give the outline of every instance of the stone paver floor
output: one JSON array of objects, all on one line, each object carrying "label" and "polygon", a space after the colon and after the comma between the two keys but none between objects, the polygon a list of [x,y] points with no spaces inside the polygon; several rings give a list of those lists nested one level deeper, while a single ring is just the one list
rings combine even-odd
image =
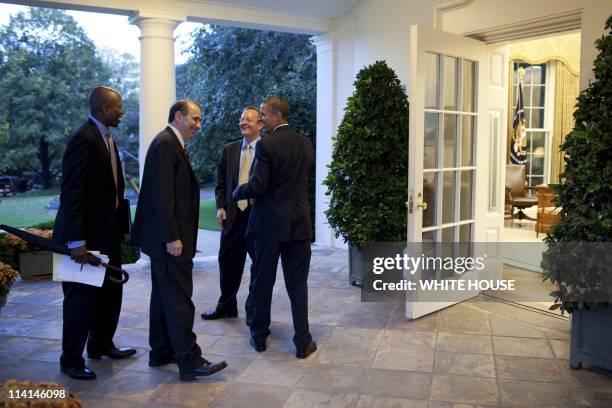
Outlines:
[{"label": "stone paver floor", "polygon": [[[150,281],[148,266],[130,265],[131,280],[124,289],[123,309],[115,341],[118,346],[138,348],[137,358],[115,361],[106,359],[86,362],[99,376],[92,382],[74,381],[59,372],[62,292],[59,283],[44,281],[17,282],[0,316],[0,381],[11,379],[57,382],[66,386],[88,407],[316,407],[490,407],[612,407],[612,378],[604,374],[568,368],[569,332],[567,319],[496,301],[474,300],[462,303],[411,322],[405,321],[403,304],[361,303],[359,289],[348,285],[347,252],[314,245],[309,282],[311,331],[319,346],[318,351],[304,361],[294,357],[290,306],[280,272],[274,291],[271,334],[266,353],[257,353],[250,347],[242,309],[238,319],[203,322],[198,314],[213,306],[218,296],[218,269],[213,249],[203,250],[195,263],[194,274],[195,331],[206,358],[213,361],[226,360],[230,366],[219,374],[191,383],[180,383],[176,366],[148,368],[148,316]],[[239,295],[239,304],[244,304],[248,278],[248,268]],[[200,246],[219,236],[206,232]]]}]

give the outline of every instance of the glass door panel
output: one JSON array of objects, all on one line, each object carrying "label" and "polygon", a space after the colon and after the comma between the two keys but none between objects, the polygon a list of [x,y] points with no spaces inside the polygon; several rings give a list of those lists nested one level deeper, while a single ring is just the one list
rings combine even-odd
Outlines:
[{"label": "glass door panel", "polygon": [[444,75],[443,79],[444,93],[444,109],[453,111],[457,110],[457,58],[445,56],[443,57],[444,65]]},{"label": "glass door panel", "polygon": [[437,154],[438,136],[439,118],[440,114],[434,113],[425,113],[425,119],[424,150],[424,156],[423,169],[432,169],[437,167]]},{"label": "glass door panel", "polygon": [[[427,237],[438,242],[455,242],[461,238],[459,231],[469,231],[475,219],[473,201],[475,165],[474,161],[476,120],[475,107],[476,77],[477,63],[470,60],[426,52],[426,101],[423,135],[423,197],[424,205],[421,227],[427,229]],[[435,107],[440,99],[443,101],[443,108]],[[427,93],[436,93],[435,97]]]},{"label": "glass door panel", "polygon": [[426,74],[425,79],[425,94],[426,96],[425,107],[434,109],[438,107],[438,89],[439,83],[438,79],[439,65],[439,54],[425,53]]},{"label": "glass door panel", "polygon": [[443,175],[442,207],[442,224],[446,224],[455,222],[455,201],[456,173],[455,171],[446,171],[442,173]]},{"label": "glass door panel", "polygon": [[455,167],[457,163],[456,152],[457,154],[457,119],[458,115],[450,114],[444,114],[444,138],[443,161],[445,168],[451,167]]}]

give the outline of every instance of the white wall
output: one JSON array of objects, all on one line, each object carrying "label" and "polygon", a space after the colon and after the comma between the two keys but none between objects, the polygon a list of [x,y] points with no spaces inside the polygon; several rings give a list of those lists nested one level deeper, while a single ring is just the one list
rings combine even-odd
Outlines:
[{"label": "white wall", "polygon": [[[452,33],[461,34],[491,29],[522,22],[526,23],[540,18],[581,9],[586,1],[580,0],[514,0],[510,1],[504,0],[475,0],[466,6],[455,10],[449,11],[443,16],[441,29]],[[604,2],[610,0],[594,0]]]},{"label": "white wall", "polygon": [[[410,25],[433,26],[433,5],[445,2],[447,0],[435,0],[426,2],[415,0],[364,0],[350,13],[334,20],[335,54],[335,78],[336,118],[331,135],[317,133],[317,169],[323,169],[331,160],[331,143],[320,143],[325,139],[333,136],[344,115],[344,108],[348,99],[354,90],[353,83],[357,74],[362,68],[379,60],[385,60],[396,73],[402,83],[407,85],[410,74],[408,53],[410,41]],[[339,247],[347,247],[342,238],[334,239],[333,234],[325,223],[317,222],[316,238],[318,243]],[[320,183],[326,174],[317,173],[317,199],[327,200],[325,194],[326,188]],[[323,211],[328,207],[326,202],[316,204]],[[325,217],[317,214],[317,220],[321,220]]]},{"label": "white wall", "polygon": [[585,6],[583,12],[583,19],[581,40],[580,71],[580,90],[585,89],[588,85],[589,80],[593,80],[593,62],[597,55],[598,51],[594,46],[594,41],[605,34],[604,26],[607,19],[612,13],[612,0],[584,0]]}]

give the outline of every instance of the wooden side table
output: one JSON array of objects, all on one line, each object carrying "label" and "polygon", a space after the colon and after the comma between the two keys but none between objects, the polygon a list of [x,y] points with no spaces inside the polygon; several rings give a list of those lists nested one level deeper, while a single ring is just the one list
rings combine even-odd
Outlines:
[{"label": "wooden side table", "polygon": [[557,223],[561,209],[554,201],[556,193],[552,188],[544,184],[536,186],[538,205],[537,216],[535,229],[537,238],[540,232],[545,233],[549,231],[551,227]]}]

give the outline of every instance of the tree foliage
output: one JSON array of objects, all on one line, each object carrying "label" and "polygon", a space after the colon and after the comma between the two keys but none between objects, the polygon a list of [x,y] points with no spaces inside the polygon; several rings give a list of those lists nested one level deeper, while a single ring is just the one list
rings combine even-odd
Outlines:
[{"label": "tree foliage", "polygon": [[[592,306],[588,300],[602,297],[594,295],[604,281],[610,282],[612,276],[606,259],[610,259],[610,251],[603,251],[601,257],[597,257],[592,253],[583,258],[568,262],[567,256],[581,256],[569,252],[567,243],[609,243],[612,238],[612,15],[606,23],[607,34],[595,42],[599,54],[594,62],[594,80],[578,97],[574,115],[575,127],[560,147],[565,153],[566,166],[561,176],[561,184],[552,186],[558,191],[557,203],[562,209],[560,219],[547,235],[548,249],[544,255],[542,277],[559,286],[553,294],[558,307],[569,312],[579,308]],[[611,288],[607,286],[608,298],[612,304]],[[572,269],[568,269],[568,265],[577,265]],[[572,244],[572,249],[581,248]],[[608,276],[597,276],[603,272]],[[602,267],[608,269],[601,273]]]},{"label": "tree foliage", "polygon": [[201,181],[211,181],[214,176],[214,168],[224,144],[240,136],[238,124],[242,108],[248,105],[258,106],[265,97],[277,94],[288,100],[291,107],[290,124],[301,133],[314,139],[316,126],[316,51],[308,36],[223,26],[208,25],[193,33],[193,43],[190,60],[177,68],[177,97],[190,98],[198,102],[202,108],[202,135],[191,140],[189,148],[192,161],[198,177]]},{"label": "tree foliage", "polygon": [[115,50],[109,49],[102,49],[98,51],[103,62],[110,71],[110,77],[107,85],[121,93],[125,113],[118,128],[113,130],[113,135],[121,152],[123,161],[125,165],[126,176],[138,176],[139,168],[137,159],[139,146],[139,64],[135,60],[134,56],[127,53],[116,55]]},{"label": "tree foliage", "polygon": [[87,114],[87,95],[93,87],[108,82],[110,72],[98,56],[94,45],[74,19],[65,12],[52,9],[32,8],[25,12],[21,12],[13,16],[7,26],[0,28],[0,118],[6,123],[5,130],[0,137],[0,149],[1,161],[13,172],[33,170],[39,174],[44,187],[49,187],[60,170],[61,157],[67,137]]},{"label": "tree foliage", "polygon": [[335,138],[329,173],[324,183],[328,189],[326,194],[330,196],[329,208],[326,213],[330,226],[351,245],[359,247],[362,242],[372,241],[381,242],[398,242],[406,239],[407,224],[405,203],[407,199],[408,131],[409,110],[407,97],[402,90],[396,74],[384,61],[378,61],[374,64],[366,67],[357,74],[354,93],[348,100],[343,118]]}]

